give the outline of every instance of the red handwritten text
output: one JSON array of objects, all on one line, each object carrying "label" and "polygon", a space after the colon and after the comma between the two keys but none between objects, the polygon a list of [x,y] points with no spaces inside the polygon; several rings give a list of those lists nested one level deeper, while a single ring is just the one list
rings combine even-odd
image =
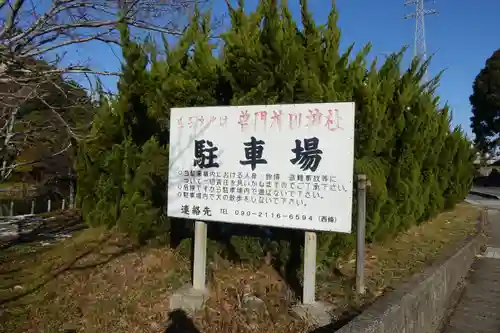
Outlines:
[{"label": "red handwritten text", "polygon": [[218,118],[214,116],[210,116],[210,119],[208,125],[211,126],[217,119]]},{"label": "red handwritten text", "polygon": [[273,127],[274,125],[278,127],[278,130],[281,130],[282,114],[283,114],[282,110],[278,110],[280,111],[273,111],[273,114],[271,118],[272,122],[270,127]]},{"label": "red handwritten text", "polygon": [[241,131],[245,131],[243,130],[248,126],[250,118],[250,114],[249,114],[248,110],[243,111],[243,109],[240,113],[238,124],[241,126]]},{"label": "red handwritten text", "polygon": [[328,114],[327,119],[325,125],[329,131],[334,131],[338,129],[344,130],[341,126],[340,122],[342,118],[340,117],[339,110],[335,109],[331,110],[332,109],[328,110]]},{"label": "red handwritten text", "polygon": [[302,114],[300,113],[289,113],[289,128],[293,130],[294,129],[300,128],[302,125]]},{"label": "red handwritten text", "polygon": [[308,110],[308,114],[309,113],[306,117],[308,120],[307,127],[311,127],[319,125],[321,122],[322,114],[319,109],[315,109],[311,110]]},{"label": "red handwritten text", "polygon": [[259,123],[262,124],[263,124],[265,130],[267,123],[267,111],[259,111],[254,113],[255,118],[254,121],[254,130],[257,130]]},{"label": "red handwritten text", "polygon": [[220,117],[220,127],[226,127],[228,118],[227,116],[224,116]]}]

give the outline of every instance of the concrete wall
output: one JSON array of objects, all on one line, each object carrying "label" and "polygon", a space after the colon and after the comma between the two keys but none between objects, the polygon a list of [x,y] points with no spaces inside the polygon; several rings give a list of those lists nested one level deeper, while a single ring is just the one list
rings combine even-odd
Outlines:
[{"label": "concrete wall", "polygon": [[439,331],[444,320],[446,320],[450,306],[457,298],[457,292],[465,279],[476,254],[480,253],[480,249],[485,243],[485,238],[482,234],[478,234],[465,241],[459,249],[452,249],[443,255],[441,259],[422,273],[415,276],[409,281],[396,290],[390,292],[379,299],[369,308],[337,332],[342,333],[432,333]]}]

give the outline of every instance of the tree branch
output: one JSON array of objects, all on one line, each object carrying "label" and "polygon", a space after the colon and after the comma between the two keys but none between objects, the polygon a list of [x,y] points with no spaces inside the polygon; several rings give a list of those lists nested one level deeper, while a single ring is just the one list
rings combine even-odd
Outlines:
[{"label": "tree branch", "polygon": [[62,154],[66,152],[72,145],[71,141],[66,147],[57,152],[52,154],[49,156],[30,161],[15,163],[8,166],[5,165],[5,159],[2,167],[1,180],[2,181],[4,181],[9,178],[9,177],[15,168],[23,166],[35,164],[44,161]]},{"label": "tree branch", "polygon": [[[9,32],[14,26],[16,18],[19,12],[25,1],[26,0],[15,0],[14,4],[12,5],[9,4],[11,10],[7,17],[6,22],[4,27],[0,33],[0,36],[5,30],[5,32]],[[4,5],[3,3],[0,7],[1,9]]]},{"label": "tree branch", "polygon": [[77,66],[70,66],[72,67],[61,68],[39,72],[28,70],[20,70],[18,71],[26,76],[24,77],[14,79],[12,76],[2,77],[0,75],[0,83],[7,83],[15,82],[21,84],[28,84],[34,80],[37,79],[56,74],[66,74],[70,73],[87,74],[92,74],[104,76],[119,76],[122,74],[119,72],[105,71],[98,71],[89,69],[89,68]]},{"label": "tree branch", "polygon": [[57,44],[53,44],[48,47],[32,51],[32,53],[29,49],[26,53],[23,53],[23,56],[30,57],[35,57],[53,50],[74,44],[80,44],[88,42],[94,40],[99,40],[103,41],[102,37],[112,32],[115,28],[111,28],[106,31],[95,35],[83,38],[67,40]]},{"label": "tree branch", "polygon": [[[82,47],[93,44],[97,41],[108,44],[120,45],[120,36],[117,26],[121,21],[129,26],[132,35],[143,37],[147,31],[160,34],[180,35],[182,30],[173,27],[183,26],[187,11],[200,1],[194,0],[0,0],[0,180],[7,179],[16,167],[35,163],[41,160],[35,157],[33,161],[18,163],[13,162],[28,149],[44,149],[44,145],[60,147],[69,140],[82,138],[81,129],[91,124],[91,113],[84,108],[93,108],[93,84],[102,76],[119,76],[120,72],[105,70],[98,70],[87,64],[85,60],[79,61],[74,58],[62,65],[62,59],[72,46]],[[72,77],[81,77],[81,73],[89,82],[87,92],[79,87],[71,87],[67,80]],[[64,153],[69,147],[51,156]]]}]

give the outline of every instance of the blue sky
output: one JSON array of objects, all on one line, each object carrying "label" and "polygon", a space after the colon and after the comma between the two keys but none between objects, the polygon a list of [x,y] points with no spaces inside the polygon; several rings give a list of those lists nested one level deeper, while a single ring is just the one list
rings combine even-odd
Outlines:
[{"label": "blue sky", "polygon": [[[441,70],[445,70],[438,93],[443,103],[447,102],[453,108],[453,125],[461,125],[470,137],[469,118],[471,114],[469,101],[473,80],[484,65],[485,61],[496,49],[500,48],[500,21],[498,17],[500,6],[500,0],[477,0],[473,1],[459,0],[439,0],[426,4],[429,9],[438,9],[440,14],[426,17],[427,54],[435,54],[429,72],[431,76],[435,75]],[[399,50],[404,44],[413,47],[415,20],[404,20],[403,16],[411,12],[415,8],[403,6],[404,0],[387,0],[383,1],[367,0],[336,0],[339,13],[339,25],[342,30],[341,48],[344,49],[355,41],[357,50],[370,41],[373,47],[370,57],[377,56],[383,58],[385,54]],[[103,69],[114,70],[119,69],[119,60],[114,53],[121,53],[116,48],[113,52],[109,47],[95,45],[90,48],[80,50],[78,56],[91,59],[92,63]],[[330,7],[330,0],[309,0],[310,10],[318,23],[325,23]],[[224,0],[214,0],[214,12],[221,13],[226,12]],[[298,0],[288,0],[293,15],[299,19]],[[247,9],[254,8],[258,0],[246,0]],[[114,86],[114,80],[110,77],[104,81],[107,86]],[[410,59],[414,51],[411,47],[407,54],[406,62]]]},{"label": "blue sky", "polygon": [[[434,75],[445,69],[438,92],[443,103],[449,103],[453,111],[453,124],[462,126],[470,136],[469,118],[471,114],[469,99],[472,90],[472,84],[475,77],[484,66],[485,61],[496,49],[500,48],[500,22],[497,18],[500,11],[500,1],[496,0],[438,0],[434,3],[429,1],[428,8],[438,9],[439,14],[427,16],[425,24],[428,54],[435,54],[428,74]],[[405,7],[402,0],[375,1],[371,0],[338,0],[339,24],[342,30],[342,43],[343,47],[354,41],[359,46],[368,42],[373,42],[372,55],[396,51],[403,45],[413,46],[415,20],[403,20],[403,16],[415,8]],[[311,9],[321,22],[327,14],[320,4],[325,2],[312,0]],[[413,48],[408,53],[407,60],[413,55]]]}]

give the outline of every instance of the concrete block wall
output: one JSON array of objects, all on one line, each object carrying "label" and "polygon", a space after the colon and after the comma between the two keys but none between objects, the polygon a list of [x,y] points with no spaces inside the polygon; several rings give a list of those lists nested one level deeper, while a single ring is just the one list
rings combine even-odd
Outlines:
[{"label": "concrete block wall", "polygon": [[361,314],[339,330],[338,333],[431,333],[438,332],[447,316],[451,305],[457,298],[457,293],[467,276],[476,255],[481,252],[481,248],[485,243],[485,236],[480,233],[466,240],[460,248],[446,253],[435,264],[416,276],[396,290],[390,292],[380,298],[370,307]]}]

